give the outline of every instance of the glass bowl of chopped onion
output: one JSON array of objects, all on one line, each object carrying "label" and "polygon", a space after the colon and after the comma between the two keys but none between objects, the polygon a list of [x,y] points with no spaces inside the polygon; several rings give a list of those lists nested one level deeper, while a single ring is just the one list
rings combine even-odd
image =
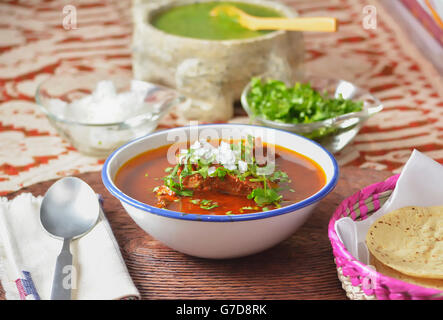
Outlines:
[{"label": "glass bowl of chopped onion", "polygon": [[72,74],[65,74],[55,75],[42,82],[37,88],[35,97],[36,101],[60,135],[79,151],[87,155],[104,158],[121,145],[129,141],[147,134],[155,130],[161,117],[174,107],[187,101],[185,97],[174,90],[151,83],[132,79],[131,73],[123,71],[101,71],[95,72],[79,72]]},{"label": "glass bowl of chopped onion", "polygon": [[357,134],[366,120],[383,109],[381,102],[367,91],[345,80],[309,76],[305,81],[288,84],[282,81],[260,77],[253,78],[243,91],[241,98],[241,103],[251,121],[265,126],[297,133],[320,143],[330,151],[335,153],[343,149]]}]

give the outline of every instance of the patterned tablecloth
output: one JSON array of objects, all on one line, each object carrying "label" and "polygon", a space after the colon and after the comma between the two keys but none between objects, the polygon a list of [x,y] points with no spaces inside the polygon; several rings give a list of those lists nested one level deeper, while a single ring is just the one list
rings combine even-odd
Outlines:
[{"label": "patterned tablecloth", "polygon": [[[59,137],[35,103],[34,94],[37,84],[52,74],[59,74],[74,69],[92,70],[97,67],[131,69],[131,28],[130,1],[107,0],[47,1],[32,0],[20,1],[0,2],[0,193],[4,194],[30,184],[57,177],[89,171],[100,170],[104,160],[84,156]],[[310,73],[342,78],[368,89],[382,101],[385,107],[381,113],[370,119],[353,142],[337,155],[340,164],[388,170],[399,171],[414,147],[443,163],[443,91],[442,80],[432,65],[425,60],[392,18],[377,1],[366,0],[286,0],[304,16],[333,15],[340,19],[340,31],[334,34],[316,33],[305,34],[306,50],[306,70]],[[65,14],[62,9],[69,4],[74,5],[77,13],[77,29],[65,30],[62,25]],[[367,17],[376,8],[376,29],[363,28],[365,22],[375,22]],[[180,120],[167,117],[161,123],[162,127],[176,126]],[[232,120],[242,122],[245,118],[237,118]]]}]

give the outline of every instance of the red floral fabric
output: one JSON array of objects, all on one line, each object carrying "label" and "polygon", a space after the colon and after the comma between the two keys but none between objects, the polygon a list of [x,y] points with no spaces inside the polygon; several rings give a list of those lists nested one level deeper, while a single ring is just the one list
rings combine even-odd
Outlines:
[{"label": "red floral fabric", "polygon": [[[37,85],[48,76],[76,70],[88,70],[93,72],[95,68],[131,68],[131,1],[104,0],[57,1],[30,0],[25,1],[1,1],[0,6],[0,193],[4,194],[40,181],[83,172],[100,170],[104,160],[82,155],[59,136],[35,103],[34,95]],[[336,156],[340,164],[398,172],[415,147],[443,164],[443,88],[441,78],[433,67],[418,51],[392,18],[377,1],[361,0],[287,0],[286,3],[294,7],[303,16],[333,15],[340,20],[340,28],[338,33],[305,33],[306,53],[305,72],[346,79],[368,89],[383,102],[385,109],[379,114],[370,119],[352,143]],[[62,9],[68,4],[75,6],[77,17],[76,28],[66,30],[62,24],[66,15]],[[376,29],[363,28],[368,12],[368,8],[376,10]],[[163,119],[160,127],[169,127],[182,124],[183,120],[172,114]],[[230,122],[246,122],[245,117],[236,117]]]}]

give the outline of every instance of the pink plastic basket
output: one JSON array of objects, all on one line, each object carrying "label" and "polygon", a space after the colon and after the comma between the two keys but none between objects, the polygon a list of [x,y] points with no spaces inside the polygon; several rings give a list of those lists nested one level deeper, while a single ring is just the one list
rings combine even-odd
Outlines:
[{"label": "pink plastic basket", "polygon": [[349,216],[354,220],[363,220],[380,208],[390,195],[394,189],[399,175],[395,175],[382,182],[371,185],[361,190],[343,201],[339,206],[333,215],[329,223],[328,232],[329,237],[332,246],[339,279],[342,283],[342,287],[346,291],[348,298],[355,300],[404,300],[443,299],[442,291],[435,289],[427,288],[415,285],[389,277],[375,271],[373,267],[363,264],[351,255],[340,240],[335,231],[335,222],[342,217]]}]

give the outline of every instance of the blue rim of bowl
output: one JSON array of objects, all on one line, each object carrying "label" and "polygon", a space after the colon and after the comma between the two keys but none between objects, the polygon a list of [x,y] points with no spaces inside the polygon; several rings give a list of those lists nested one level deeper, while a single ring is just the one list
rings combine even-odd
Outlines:
[{"label": "blue rim of bowl", "polygon": [[128,196],[115,186],[108,174],[109,163],[113,160],[114,156],[129,145],[152,136],[161,134],[167,131],[180,130],[185,130],[192,127],[215,126],[236,126],[264,128],[263,126],[244,124],[202,124],[197,126],[187,126],[170,129],[160,130],[149,134],[131,141],[123,145],[113,152],[106,160],[102,169],[102,180],[104,185],[110,193],[118,199],[132,206],[147,212],[166,217],[176,219],[192,221],[217,222],[227,222],[257,220],[276,216],[295,211],[310,205],[322,199],[333,190],[337,183],[339,175],[339,170],[338,165],[333,155],[326,149],[318,143],[302,136],[294,133],[279,129],[265,127],[265,129],[280,131],[292,135],[296,136],[316,145],[323,150],[332,162],[334,169],[333,175],[330,181],[321,189],[313,195],[305,199],[290,205],[276,209],[266,211],[247,214],[233,215],[206,215],[186,213],[164,209],[152,206],[134,199]]}]

